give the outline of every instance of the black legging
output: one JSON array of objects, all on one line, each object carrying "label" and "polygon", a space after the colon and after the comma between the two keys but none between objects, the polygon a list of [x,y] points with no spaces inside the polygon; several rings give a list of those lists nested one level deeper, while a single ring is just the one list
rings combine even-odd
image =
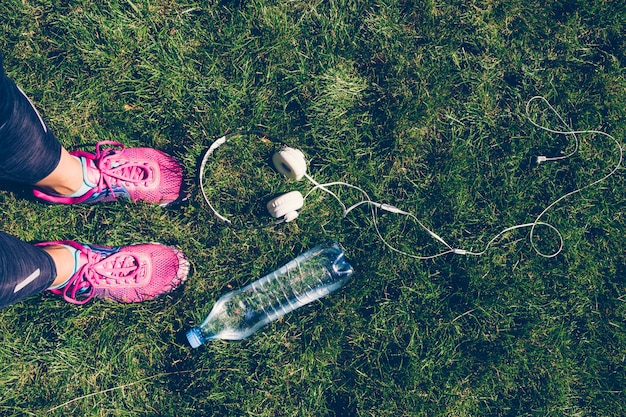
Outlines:
[{"label": "black legging", "polygon": [[42,120],[32,104],[19,88],[6,75],[4,70],[2,54],[0,52],[0,180],[7,180],[30,184],[35,184],[50,174],[57,166],[60,160],[61,150],[61,145]]},{"label": "black legging", "polygon": [[[2,55],[0,52],[0,179],[32,185],[47,177],[59,164],[62,146],[48,128],[26,96],[5,73]],[[40,292],[49,287],[56,277],[56,269],[51,256],[39,248],[0,231],[0,308],[21,300],[29,296]]]},{"label": "black legging", "polygon": [[6,233],[0,231],[0,308],[24,299],[31,295],[37,294],[50,287],[56,276],[56,268],[50,255],[39,248],[24,242]]}]

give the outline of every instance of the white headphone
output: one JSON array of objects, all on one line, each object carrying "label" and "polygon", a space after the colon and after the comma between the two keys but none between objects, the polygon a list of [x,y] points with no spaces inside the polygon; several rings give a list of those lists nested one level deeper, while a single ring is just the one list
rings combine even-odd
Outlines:
[{"label": "white headphone", "polygon": [[[591,130],[573,130],[543,96],[535,96],[526,103],[526,118],[536,127],[550,133],[574,137],[576,149],[566,156],[553,157],[537,156],[537,163],[567,159],[578,151],[578,134],[587,134],[598,135],[611,140],[616,144],[618,161],[607,174],[592,182],[560,197],[547,206],[532,222],[508,227],[498,233],[480,250],[469,250],[457,248],[449,244],[441,237],[427,227],[413,214],[389,204],[373,201],[363,189],[348,183],[338,181],[322,184],[317,182],[307,174],[307,163],[304,154],[295,148],[285,146],[273,155],[272,162],[276,170],[285,177],[299,181],[305,178],[315,186],[304,196],[298,191],[292,191],[277,197],[267,203],[267,208],[271,216],[278,220],[271,225],[292,221],[298,217],[298,210],[303,207],[305,199],[315,190],[320,189],[335,198],[341,206],[344,217],[354,209],[364,204],[370,207],[372,218],[377,235],[386,246],[395,252],[416,259],[426,260],[448,254],[469,255],[479,256],[483,254],[500,238],[506,233],[517,229],[530,228],[529,240],[531,245],[537,254],[546,258],[557,256],[563,248],[563,237],[557,228],[541,220],[547,211],[563,200],[587,188],[595,186],[616,173],[622,165],[624,154],[624,149],[619,141],[609,134],[601,131]],[[423,256],[405,252],[394,247],[387,242],[378,228],[376,210],[381,210],[410,217],[433,238],[446,247],[442,252],[433,255]],[[530,109],[534,101],[540,101],[554,114],[567,130],[553,129],[539,124],[532,119]],[[232,136],[244,133],[231,133],[216,140],[205,153],[199,169],[199,184],[204,200],[218,218],[228,223],[233,223],[218,212],[210,203],[203,186],[204,168],[209,158],[217,148],[226,142]],[[559,241],[559,248],[551,253],[542,253],[534,243],[534,233],[537,226],[546,227],[556,233]],[[351,188],[360,192],[364,199],[347,208],[338,196],[328,188],[334,186],[341,186]]]},{"label": "white headphone", "polygon": [[[307,176],[307,165],[305,156],[300,150],[285,145],[281,149],[272,156],[272,162],[276,170],[285,177],[299,181]],[[292,221],[298,217],[298,210],[302,208],[304,204],[304,196],[298,191],[291,191],[274,198],[267,203],[267,209],[270,215],[279,221],[271,223],[272,225]],[[230,133],[215,140],[205,153],[202,160],[199,171],[199,184],[204,200],[216,216],[221,220],[227,223],[232,223],[230,220],[216,210],[210,202],[204,188],[203,178],[206,164],[217,148],[227,142],[229,138],[235,135],[246,134],[244,133]]]},{"label": "white headphone", "polygon": [[[304,197],[299,191],[292,191],[278,196],[267,202],[267,209],[270,215],[277,220],[263,226],[271,226],[295,220],[299,215],[298,211],[303,207],[305,199],[314,191],[319,189],[331,195],[341,206],[344,217],[354,209],[365,204],[370,206],[376,230],[383,243],[393,250],[404,254],[386,242],[379,230],[375,218],[377,209],[411,217],[428,233],[434,238],[450,248],[450,252],[460,253],[458,249],[453,249],[439,236],[429,229],[412,214],[389,204],[376,202],[371,199],[365,190],[355,185],[339,181],[320,184],[307,174],[307,164],[305,155],[299,150],[289,146],[283,145],[282,149],[272,155],[272,163],[277,171],[287,178],[299,181],[305,178],[314,185]],[[225,222],[232,225],[232,221],[218,212],[209,200],[204,187],[204,172],[208,160],[218,148],[228,141],[232,136],[249,134],[246,132],[235,132],[223,136],[214,141],[204,154],[199,169],[199,184],[203,198],[216,217]],[[342,186],[354,189],[361,193],[364,199],[348,207],[343,202],[329,187]],[[428,259],[432,257],[425,257],[413,256],[422,259]]]}]

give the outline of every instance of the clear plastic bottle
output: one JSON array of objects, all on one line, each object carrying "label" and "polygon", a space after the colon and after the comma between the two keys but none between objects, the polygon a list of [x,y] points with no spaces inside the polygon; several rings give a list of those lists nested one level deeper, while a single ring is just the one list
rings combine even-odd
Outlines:
[{"label": "clear plastic bottle", "polygon": [[304,253],[272,273],[240,289],[232,291],[222,296],[216,303],[208,316],[201,325],[187,331],[187,339],[192,347],[196,348],[207,341],[215,339],[236,340],[248,337],[265,325],[298,308],[322,297],[340,288],[350,280],[353,270],[345,258],[343,249],[336,243],[330,242],[315,247]]}]

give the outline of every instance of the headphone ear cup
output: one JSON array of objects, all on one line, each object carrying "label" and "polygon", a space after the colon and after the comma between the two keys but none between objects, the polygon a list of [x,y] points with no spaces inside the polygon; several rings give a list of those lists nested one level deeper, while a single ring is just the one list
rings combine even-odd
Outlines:
[{"label": "headphone ear cup", "polygon": [[289,147],[285,147],[273,155],[272,160],[274,166],[279,173],[290,179],[301,180],[306,173],[307,170],[306,159],[303,153],[297,149]]},{"label": "headphone ear cup", "polygon": [[275,218],[281,218],[286,222],[291,221],[298,217],[298,210],[304,206],[304,199],[302,195],[299,191],[293,191],[288,193],[278,196],[267,203],[267,208],[270,214]]}]

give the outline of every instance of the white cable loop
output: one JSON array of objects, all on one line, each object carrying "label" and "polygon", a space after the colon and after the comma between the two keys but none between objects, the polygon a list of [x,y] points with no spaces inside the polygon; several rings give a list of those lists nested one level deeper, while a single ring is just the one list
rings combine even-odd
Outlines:
[{"label": "white cable loop", "polygon": [[[421,260],[428,260],[452,253],[460,255],[480,256],[486,253],[495,242],[508,232],[525,228],[530,228],[529,241],[534,251],[540,256],[546,258],[554,258],[562,252],[564,245],[564,240],[561,232],[554,226],[541,220],[544,215],[557,204],[565,199],[586,189],[592,187],[614,175],[622,165],[623,159],[623,146],[611,135],[602,131],[592,130],[572,130],[552,105],[543,96],[535,96],[528,101],[525,109],[527,118],[532,125],[550,133],[569,136],[573,136],[575,143],[575,149],[567,155],[556,157],[550,157],[542,156],[538,157],[538,162],[564,160],[574,155],[579,149],[579,140],[577,135],[592,134],[603,136],[614,141],[618,149],[619,158],[617,163],[611,171],[601,178],[573,191],[569,192],[552,202],[537,216],[533,222],[511,226],[504,229],[492,238],[481,251],[474,251],[452,247],[444,239],[424,225],[415,215],[388,204],[376,202],[371,199],[365,190],[357,186],[339,181],[320,184],[306,173],[305,176],[314,186],[304,197],[305,200],[314,190],[319,189],[331,195],[341,206],[344,218],[353,210],[365,204],[370,206],[370,210],[376,233],[383,244],[393,251],[402,255]],[[442,244],[448,249],[434,255],[422,256],[403,251],[391,245],[383,236],[379,228],[377,217],[377,208],[393,213],[408,216],[433,238]],[[535,100],[540,100],[547,105],[548,109],[552,111],[558,119],[568,130],[557,130],[539,124],[531,118],[530,107]],[[535,239],[536,230],[538,226],[546,227],[556,233],[558,240],[558,247],[553,253],[546,253],[541,251],[536,244]],[[354,189],[360,192],[364,199],[347,208],[338,195],[327,187],[342,186]]]}]

